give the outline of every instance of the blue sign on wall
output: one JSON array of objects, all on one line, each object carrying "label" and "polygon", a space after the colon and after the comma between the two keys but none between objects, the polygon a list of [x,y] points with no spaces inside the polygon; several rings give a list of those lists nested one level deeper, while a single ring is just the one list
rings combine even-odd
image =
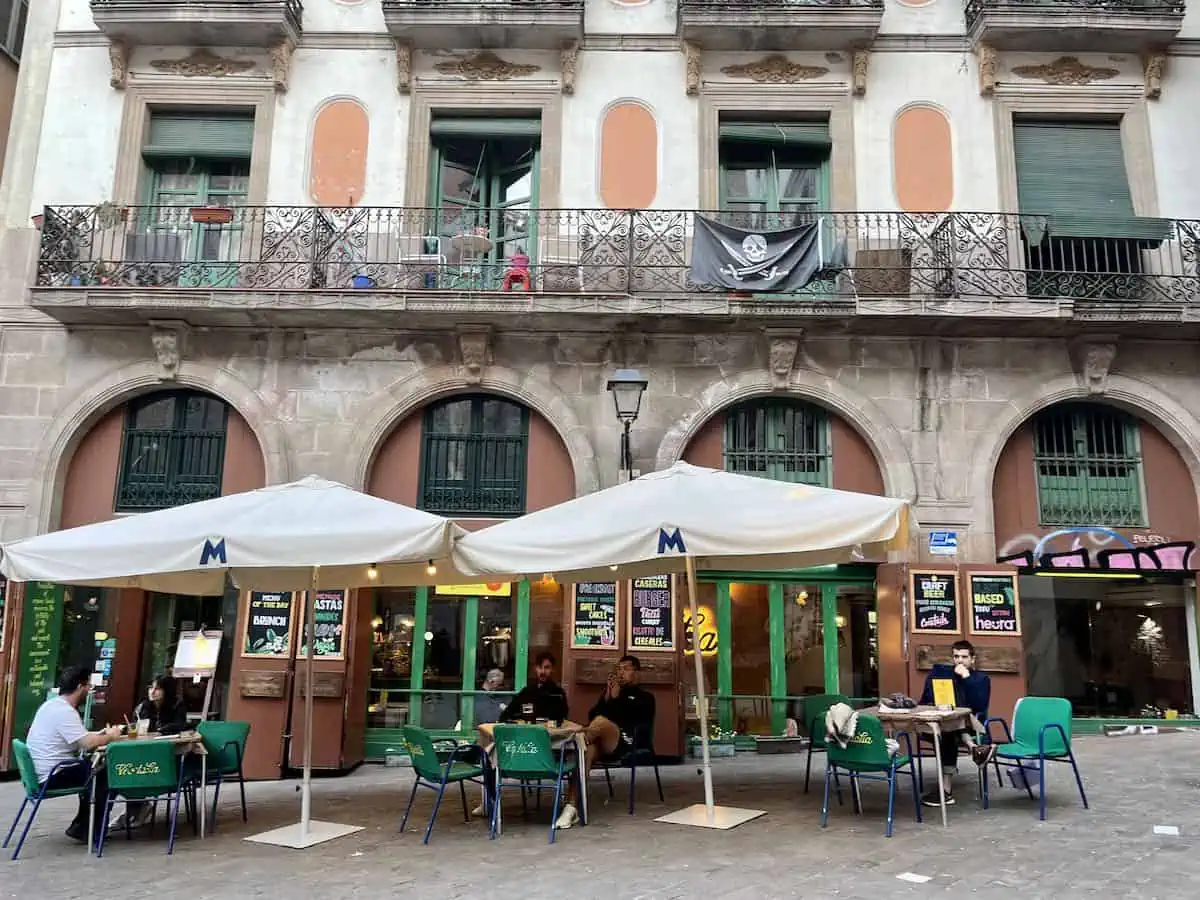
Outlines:
[{"label": "blue sign on wall", "polygon": [[929,532],[929,551],[931,555],[953,556],[957,554],[958,544],[957,531],[939,530]]}]

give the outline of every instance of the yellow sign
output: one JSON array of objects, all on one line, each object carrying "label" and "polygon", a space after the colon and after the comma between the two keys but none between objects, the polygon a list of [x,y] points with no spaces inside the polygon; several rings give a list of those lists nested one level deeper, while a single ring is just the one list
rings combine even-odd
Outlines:
[{"label": "yellow sign", "polygon": [[511,583],[497,582],[482,584],[444,585],[435,586],[436,595],[451,596],[481,596],[504,597],[511,596]]},{"label": "yellow sign", "polygon": [[[702,657],[710,657],[717,654],[718,644],[718,633],[715,618],[712,609],[707,606],[698,606],[698,642]],[[694,652],[691,648],[693,633],[690,610],[685,607],[684,612],[685,644],[685,655],[690,655]]]},{"label": "yellow sign", "polygon": [[941,678],[934,678],[932,682],[933,699],[936,706],[944,706],[953,707],[957,705],[956,701],[954,684],[951,679]]}]

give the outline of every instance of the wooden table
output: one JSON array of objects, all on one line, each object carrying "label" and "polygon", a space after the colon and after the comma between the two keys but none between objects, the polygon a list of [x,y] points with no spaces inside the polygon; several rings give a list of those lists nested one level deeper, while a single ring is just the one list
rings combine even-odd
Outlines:
[{"label": "wooden table", "polygon": [[[932,735],[935,749],[939,803],[943,827],[947,827],[947,818],[944,777],[940,757],[941,739],[942,733],[963,730],[976,733],[982,729],[969,708],[940,709],[932,706],[919,706],[912,709],[896,709],[877,707],[859,710],[859,713],[876,717],[886,726],[894,730],[900,730],[915,734],[926,733]],[[919,746],[914,746],[914,753],[919,752]]]},{"label": "wooden table", "polygon": [[[552,749],[558,751],[566,741],[574,742],[580,773],[580,795],[578,800],[583,821],[588,822],[588,788],[586,774],[583,770],[585,761],[586,743],[580,726],[569,721],[564,721],[561,726],[554,726],[538,723],[538,727],[544,727],[550,734]],[[476,726],[480,736],[480,743],[494,763],[494,737],[493,730],[496,723],[487,723]],[[498,815],[498,831],[500,819]]]},{"label": "wooden table", "polygon": [[[193,730],[170,735],[161,735],[153,734],[138,738],[131,736],[124,737],[119,740],[148,740],[165,741],[175,745],[177,755],[181,756],[191,753],[197,754],[201,760],[200,796],[198,805],[199,831],[201,839],[205,837],[206,823],[206,799],[207,755],[201,735]],[[92,765],[95,770],[104,765],[107,745],[95,749],[92,754]],[[90,855],[93,851],[95,812],[89,815],[87,851]],[[91,791],[91,804],[94,811],[95,805],[95,784],[93,780]]]}]

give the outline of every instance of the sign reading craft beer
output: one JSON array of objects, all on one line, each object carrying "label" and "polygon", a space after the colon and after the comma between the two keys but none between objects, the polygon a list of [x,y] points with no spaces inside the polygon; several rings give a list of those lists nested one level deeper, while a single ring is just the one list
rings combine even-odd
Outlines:
[{"label": "sign reading craft beer", "polygon": [[579,582],[574,586],[574,603],[572,625],[572,646],[579,648],[615,648],[617,644],[617,614],[616,583]]},{"label": "sign reading craft beer", "polygon": [[629,644],[631,648],[646,650],[674,650],[674,625],[675,619],[671,575],[659,575],[633,579],[631,590]]},{"label": "sign reading craft beer", "polygon": [[970,634],[985,635],[999,634],[1017,636],[1021,634],[1016,573],[987,572],[983,573],[970,573],[969,612],[970,617],[969,626]]},{"label": "sign reading craft beer", "polygon": [[910,575],[910,592],[912,615],[911,630],[915,633],[955,634],[961,632],[960,609],[957,593],[958,582],[956,572],[938,571],[912,571]]}]

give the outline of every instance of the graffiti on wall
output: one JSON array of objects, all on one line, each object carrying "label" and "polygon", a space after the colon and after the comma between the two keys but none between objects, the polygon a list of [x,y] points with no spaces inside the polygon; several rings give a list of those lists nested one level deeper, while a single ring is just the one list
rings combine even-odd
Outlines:
[{"label": "graffiti on wall", "polygon": [[1083,526],[1056,530],[1043,536],[1024,535],[1011,539],[1001,547],[996,561],[1023,569],[1088,569],[1107,572],[1188,573],[1196,571],[1195,543],[1191,541],[1170,541],[1161,535],[1136,534],[1129,538],[1109,528],[1097,526]]}]

